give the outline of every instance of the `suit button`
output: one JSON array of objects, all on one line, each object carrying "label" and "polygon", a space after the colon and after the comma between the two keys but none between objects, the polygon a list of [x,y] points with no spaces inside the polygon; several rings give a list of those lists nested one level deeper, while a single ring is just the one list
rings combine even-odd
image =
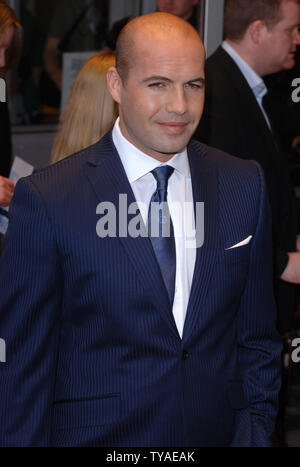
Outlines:
[{"label": "suit button", "polygon": [[182,360],[185,361],[188,359],[188,355],[189,355],[187,351],[185,350],[183,350],[182,353]]}]

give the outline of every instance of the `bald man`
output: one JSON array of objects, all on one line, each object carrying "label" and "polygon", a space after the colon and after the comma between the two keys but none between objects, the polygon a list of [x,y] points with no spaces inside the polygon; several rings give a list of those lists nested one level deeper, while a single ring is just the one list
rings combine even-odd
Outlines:
[{"label": "bald man", "polygon": [[0,364],[0,446],[267,446],[273,426],[279,387],[280,341],[275,331],[275,309],[272,291],[270,221],[262,170],[256,163],[235,158],[191,140],[202,113],[204,102],[204,47],[196,31],[185,21],[166,13],[155,13],[132,20],[122,32],[117,45],[117,66],[108,71],[108,87],[119,108],[119,118],[111,131],[96,144],[18,183],[10,210],[10,220],[0,271],[0,336],[6,344],[6,363]]}]

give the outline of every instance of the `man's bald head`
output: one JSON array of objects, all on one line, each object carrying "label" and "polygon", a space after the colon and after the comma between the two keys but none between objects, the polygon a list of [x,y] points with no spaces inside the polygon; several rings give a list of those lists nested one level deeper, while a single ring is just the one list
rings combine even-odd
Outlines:
[{"label": "man's bald head", "polygon": [[199,35],[195,29],[188,23],[180,18],[168,13],[155,12],[135,18],[128,23],[121,31],[117,41],[116,52],[116,64],[117,70],[123,82],[126,81],[129,71],[135,64],[137,59],[137,49],[141,50],[145,47],[159,47],[160,43],[189,39],[193,39],[199,43],[199,47],[203,50],[203,57],[205,53],[203,44]]}]

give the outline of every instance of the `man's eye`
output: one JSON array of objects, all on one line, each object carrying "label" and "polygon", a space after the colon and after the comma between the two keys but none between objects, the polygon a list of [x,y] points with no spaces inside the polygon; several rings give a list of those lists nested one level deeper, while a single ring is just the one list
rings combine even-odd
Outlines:
[{"label": "man's eye", "polygon": [[157,83],[153,83],[149,84],[149,87],[158,88],[162,88],[166,85],[165,84],[160,82],[155,82]]},{"label": "man's eye", "polygon": [[195,90],[199,90],[203,88],[203,85],[202,84],[194,83],[188,83],[187,86],[188,87]]}]

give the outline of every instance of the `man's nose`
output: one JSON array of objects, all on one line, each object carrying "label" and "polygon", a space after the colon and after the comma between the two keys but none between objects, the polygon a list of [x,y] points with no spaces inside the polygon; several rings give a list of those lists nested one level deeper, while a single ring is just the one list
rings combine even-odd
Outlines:
[{"label": "man's nose", "polygon": [[293,40],[294,44],[299,45],[300,45],[300,27],[297,27],[294,32],[293,36]]},{"label": "man's nose", "polygon": [[179,115],[183,115],[187,110],[187,101],[184,89],[180,88],[181,89],[176,89],[172,92],[170,93],[168,102],[166,110],[170,113],[175,113]]}]

